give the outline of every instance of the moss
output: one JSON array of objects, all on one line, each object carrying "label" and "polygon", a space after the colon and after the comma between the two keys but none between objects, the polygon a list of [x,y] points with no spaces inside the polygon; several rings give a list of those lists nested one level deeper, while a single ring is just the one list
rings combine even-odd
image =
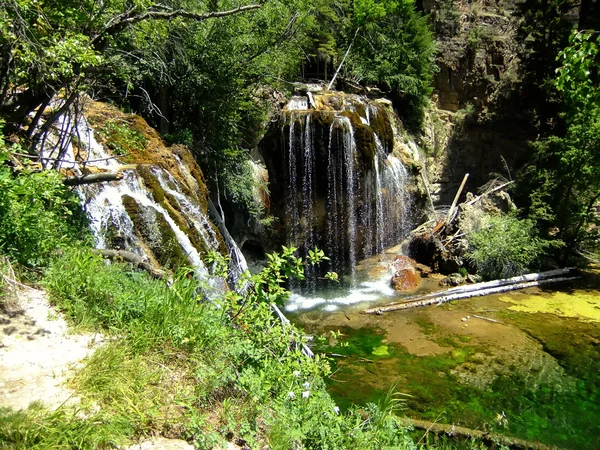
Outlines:
[{"label": "moss", "polygon": [[136,168],[137,173],[141,176],[145,186],[153,195],[154,199],[157,203],[163,203],[165,196],[165,192],[156,178],[152,172],[149,166],[139,164]]},{"label": "moss", "polygon": [[151,208],[146,208],[139,205],[136,200],[126,194],[123,198],[123,204],[128,214],[134,225],[135,231],[143,240],[153,254],[156,260],[161,266],[171,270],[175,270],[183,266],[189,266],[190,262],[179,243],[175,234],[164,217],[162,215]]},{"label": "moss", "polygon": [[375,136],[370,126],[361,124],[354,127],[354,135],[356,144],[359,151],[361,168],[364,172],[374,168],[374,162],[377,152]]},{"label": "moss", "polygon": [[187,235],[191,243],[203,258],[207,255],[210,249],[190,219],[185,215],[178,212],[179,204],[176,198],[169,193],[165,193],[165,202],[161,205],[164,207],[180,229]]},{"label": "moss", "polygon": [[334,121],[336,114],[332,111],[315,111],[312,115],[313,120],[316,125],[322,128],[329,128]]},{"label": "moss", "polygon": [[394,133],[388,113],[384,108],[377,108],[375,113],[372,116],[370,120],[370,124],[375,133],[378,135],[387,153],[391,152],[394,145]]}]

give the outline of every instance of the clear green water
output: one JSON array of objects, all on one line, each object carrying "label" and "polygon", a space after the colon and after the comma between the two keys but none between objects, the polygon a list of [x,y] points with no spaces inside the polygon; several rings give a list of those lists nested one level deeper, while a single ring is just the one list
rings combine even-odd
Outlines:
[{"label": "clear green water", "polygon": [[[358,315],[356,310],[346,310],[341,313],[305,312],[292,318],[310,332],[342,331],[344,338],[332,341],[317,350],[331,355],[333,373],[328,382],[330,392],[342,408],[376,400],[392,386],[398,391],[406,394],[405,414],[409,417],[487,430],[568,449],[583,450],[600,449],[600,323],[590,320],[561,317],[555,314],[515,311],[509,309],[511,305],[498,296],[461,301],[451,305],[395,313],[383,316]],[[595,286],[581,286],[580,289],[563,292],[569,301],[578,302],[584,291],[587,298],[600,293]],[[531,291],[510,296],[518,302],[539,301],[541,296],[551,296],[550,292]],[[468,314],[478,314],[503,322],[499,324],[472,318],[462,321]]]}]

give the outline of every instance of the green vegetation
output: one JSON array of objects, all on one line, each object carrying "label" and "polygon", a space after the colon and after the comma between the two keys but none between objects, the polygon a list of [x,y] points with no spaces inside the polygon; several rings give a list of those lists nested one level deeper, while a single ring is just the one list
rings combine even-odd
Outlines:
[{"label": "green vegetation", "polygon": [[549,246],[548,242],[539,238],[536,234],[535,224],[532,220],[520,219],[513,215],[506,215],[496,216],[488,215],[485,219],[482,228],[468,235],[469,249],[468,257],[478,273],[485,278],[490,279],[505,278],[522,274],[531,269]]},{"label": "green vegetation", "polygon": [[598,247],[598,216],[595,209],[600,198],[600,134],[600,89],[595,78],[597,73],[597,57],[600,53],[600,39],[592,32],[574,32],[570,39],[570,45],[561,52],[558,59],[562,65],[557,71],[558,77],[555,83],[557,89],[561,94],[567,111],[565,133],[541,139],[533,144],[534,156],[531,164],[524,173],[522,185],[529,193],[529,215],[540,222],[542,229],[552,230],[556,237],[565,244],[562,259],[567,260],[575,251]]},{"label": "green vegetation", "polygon": [[[79,209],[79,199],[65,188],[58,173],[54,171],[25,166],[11,168],[8,164],[11,160],[7,149],[0,146],[0,252],[19,264],[32,268],[45,267],[59,247],[68,245],[84,237],[88,233],[83,215]],[[0,145],[4,146],[3,137],[0,133]]]},{"label": "green vegetation", "polygon": [[378,86],[388,93],[400,107],[400,113],[407,121],[409,125],[418,126],[421,122],[425,102],[431,91],[435,46],[426,22],[415,10],[413,1],[363,0],[355,1],[347,40],[354,43],[353,48],[348,57],[347,68],[348,75],[365,83]]}]

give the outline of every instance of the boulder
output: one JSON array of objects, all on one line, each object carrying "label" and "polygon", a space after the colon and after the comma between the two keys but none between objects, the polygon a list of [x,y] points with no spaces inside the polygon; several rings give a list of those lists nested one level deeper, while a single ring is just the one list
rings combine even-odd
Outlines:
[{"label": "boulder", "polygon": [[391,285],[394,289],[401,292],[412,291],[418,288],[421,284],[422,279],[415,267],[416,262],[410,258],[403,255],[397,255],[394,260],[393,265],[393,269],[394,275],[392,276]]},{"label": "boulder", "polygon": [[440,281],[440,285],[443,286],[451,286],[453,287],[458,286],[465,283],[467,278],[463,277],[460,273],[452,273],[442,280]]}]

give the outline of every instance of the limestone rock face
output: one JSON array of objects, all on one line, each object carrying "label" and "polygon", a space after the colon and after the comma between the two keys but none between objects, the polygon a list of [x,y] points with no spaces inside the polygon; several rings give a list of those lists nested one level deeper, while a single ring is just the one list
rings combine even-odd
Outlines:
[{"label": "limestone rock face", "polygon": [[411,195],[409,186],[414,184],[406,153],[399,152],[394,127],[393,109],[387,101],[370,99],[365,96],[327,91],[294,96],[281,112],[278,122],[274,122],[258,147],[268,171],[271,214],[279,219],[276,224],[277,233],[267,245],[277,243],[299,247],[302,254],[317,245],[330,259],[327,269],[343,274],[356,265],[357,261],[381,252],[385,248],[399,243],[411,228]]},{"label": "limestone rock face", "polygon": [[125,113],[110,105],[89,101],[84,111],[84,117],[77,126],[78,138],[68,150],[72,153],[66,158],[75,161],[90,161],[80,166],[74,165],[72,169],[87,172],[98,170],[123,173],[122,180],[79,187],[79,193],[87,212],[98,248],[130,251],[148,259],[152,264],[172,270],[188,265],[203,273],[207,272],[203,260],[209,251],[227,252],[219,231],[211,221],[208,214],[208,193],[202,172],[188,148],[181,145],[170,145],[139,116]]}]

